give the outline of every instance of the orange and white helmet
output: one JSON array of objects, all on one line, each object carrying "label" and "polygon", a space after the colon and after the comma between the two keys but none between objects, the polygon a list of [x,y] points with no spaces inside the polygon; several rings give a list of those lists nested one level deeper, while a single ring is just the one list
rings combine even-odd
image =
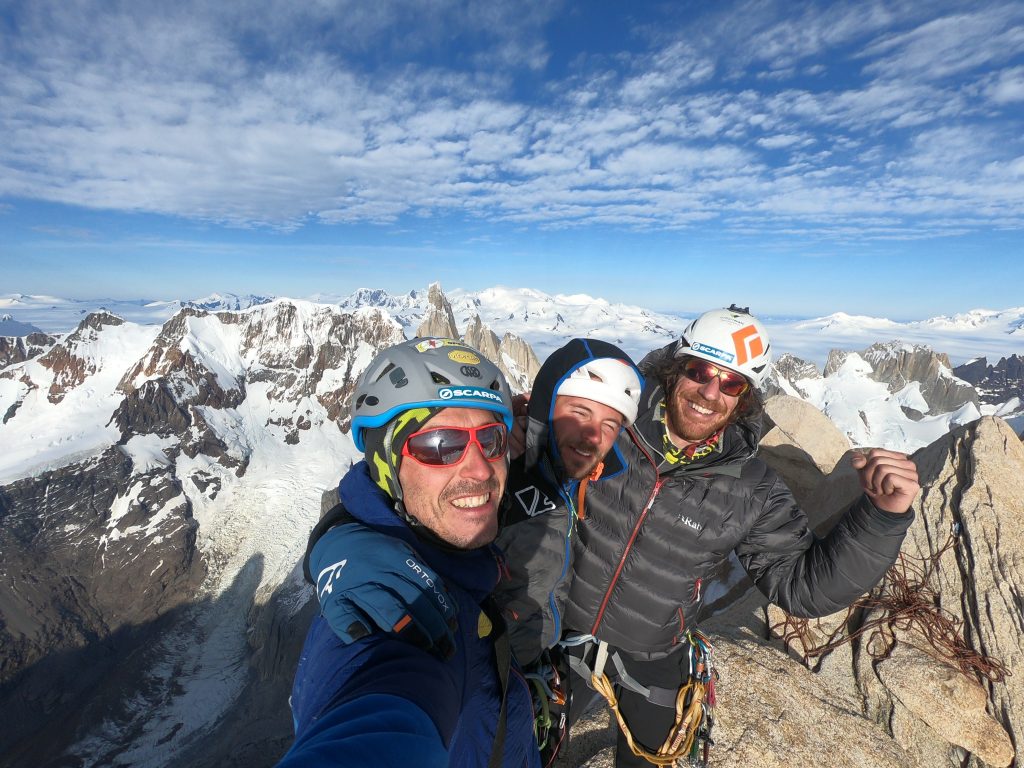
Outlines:
[{"label": "orange and white helmet", "polygon": [[735,304],[726,309],[716,309],[704,313],[691,322],[683,332],[676,356],[686,355],[703,359],[744,375],[755,388],[760,388],[768,376],[771,360],[770,341],[764,325],[749,313],[749,308],[738,308]]}]

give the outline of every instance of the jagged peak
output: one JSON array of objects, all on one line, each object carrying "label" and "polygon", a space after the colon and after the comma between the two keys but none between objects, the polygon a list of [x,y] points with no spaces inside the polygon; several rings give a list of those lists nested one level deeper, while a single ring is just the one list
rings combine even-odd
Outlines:
[{"label": "jagged peak", "polygon": [[422,292],[412,290],[401,296],[393,296],[383,289],[360,288],[337,304],[343,309],[349,311],[364,307],[378,307],[393,311],[400,311],[412,308],[418,304],[422,297]]},{"label": "jagged peak", "polygon": [[231,293],[221,293],[215,292],[205,297],[183,301],[182,306],[189,306],[211,311],[239,311],[272,302],[275,297],[249,294],[245,296],[241,296]]},{"label": "jagged peak", "polygon": [[899,339],[895,339],[884,342],[877,342],[871,345],[861,353],[865,358],[880,359],[887,357],[894,358],[903,353],[927,355],[933,355],[937,353],[929,345],[905,342]]},{"label": "jagged peak", "polygon": [[83,332],[87,329],[100,330],[105,326],[119,326],[124,324],[125,320],[121,317],[103,308],[99,310],[88,314],[79,324],[75,333]]}]

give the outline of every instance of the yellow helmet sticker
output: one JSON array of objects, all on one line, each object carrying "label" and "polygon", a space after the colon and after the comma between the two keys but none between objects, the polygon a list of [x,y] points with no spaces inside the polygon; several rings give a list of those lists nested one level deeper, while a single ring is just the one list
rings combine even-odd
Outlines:
[{"label": "yellow helmet sticker", "polygon": [[448,353],[448,357],[454,362],[471,365],[475,365],[481,362],[478,356],[467,350],[456,350]]}]

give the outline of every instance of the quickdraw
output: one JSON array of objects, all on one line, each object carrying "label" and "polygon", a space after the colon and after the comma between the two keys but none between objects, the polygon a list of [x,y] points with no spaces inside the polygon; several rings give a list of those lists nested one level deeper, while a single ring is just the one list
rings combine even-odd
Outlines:
[{"label": "quickdraw", "polygon": [[680,760],[687,760],[691,766],[706,766],[708,762],[716,699],[714,682],[717,675],[712,663],[713,649],[707,637],[701,632],[694,630],[687,633],[689,645],[689,677],[680,687],[675,699],[675,721],[667,737],[657,752],[650,752],[636,742],[620,710],[612,682],[604,672],[608,651],[606,642],[600,643],[591,680],[594,687],[606,699],[633,754],[656,766],[675,766]]},{"label": "quickdraw", "polygon": [[542,765],[547,766],[553,763],[566,737],[569,700],[567,693],[567,678],[559,669],[559,664],[549,651],[535,664],[531,670],[524,673],[531,685],[535,710],[534,731],[535,738],[542,757]]}]

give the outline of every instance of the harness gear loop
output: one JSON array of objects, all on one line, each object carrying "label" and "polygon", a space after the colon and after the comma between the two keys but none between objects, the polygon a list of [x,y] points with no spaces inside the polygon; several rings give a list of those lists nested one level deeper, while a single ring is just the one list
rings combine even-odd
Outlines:
[{"label": "harness gear loop", "polygon": [[599,645],[591,680],[592,685],[607,701],[631,751],[637,756],[656,766],[673,766],[681,759],[700,759],[700,739],[704,740],[703,763],[707,764],[711,727],[713,723],[714,691],[710,656],[711,647],[703,633],[696,631],[686,633],[690,644],[690,676],[679,688],[674,701],[675,719],[665,740],[656,752],[649,751],[636,742],[620,710],[613,683],[603,671],[608,655],[607,644],[602,641]]}]

